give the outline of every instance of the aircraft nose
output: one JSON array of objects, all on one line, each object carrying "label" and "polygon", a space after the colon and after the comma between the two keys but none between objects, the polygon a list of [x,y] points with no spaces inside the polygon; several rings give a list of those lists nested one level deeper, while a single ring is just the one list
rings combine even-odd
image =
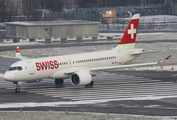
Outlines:
[{"label": "aircraft nose", "polygon": [[4,77],[5,80],[8,81],[13,81],[15,77],[11,74],[9,72],[5,72]]}]

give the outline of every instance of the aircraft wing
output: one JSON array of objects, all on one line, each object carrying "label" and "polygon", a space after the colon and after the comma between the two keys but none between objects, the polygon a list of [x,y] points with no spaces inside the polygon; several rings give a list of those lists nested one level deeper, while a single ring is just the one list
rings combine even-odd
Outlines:
[{"label": "aircraft wing", "polygon": [[163,52],[161,51],[155,51],[151,52],[147,52],[137,53],[133,53],[130,55],[136,55],[147,54],[152,53]]},{"label": "aircraft wing", "polygon": [[124,65],[112,66],[102,67],[90,68],[82,69],[84,68],[78,69],[69,70],[65,71],[65,74],[71,74],[75,72],[82,71],[91,71],[89,72],[96,71],[105,71],[113,69],[118,69],[132,67],[142,66],[153,65],[158,64],[158,62],[153,62],[149,63],[135,64]]},{"label": "aircraft wing", "polygon": [[115,66],[105,67],[91,68],[90,71],[102,71],[114,69],[119,69],[123,68],[136,67],[141,66],[154,65],[159,63],[157,62],[153,62],[149,63],[135,64],[123,65]]},{"label": "aircraft wing", "polygon": [[23,56],[20,54],[20,50],[18,46],[16,49],[16,53],[15,57],[22,60],[29,59],[30,59],[30,58]]},{"label": "aircraft wing", "polygon": [[67,70],[66,69],[65,74],[71,74],[75,72],[82,71],[88,71],[92,72],[97,71],[105,71],[113,69],[119,69],[123,68],[136,67],[143,66],[154,65],[164,62],[164,61],[169,59],[171,56],[172,55],[169,56],[163,60],[159,62],[152,62],[148,63],[134,64],[125,65],[111,66],[103,67],[89,68],[84,68],[86,69],[82,68],[78,69]]}]

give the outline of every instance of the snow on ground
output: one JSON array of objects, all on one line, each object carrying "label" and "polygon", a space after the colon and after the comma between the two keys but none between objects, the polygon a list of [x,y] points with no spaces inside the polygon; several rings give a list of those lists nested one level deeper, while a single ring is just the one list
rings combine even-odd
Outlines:
[{"label": "snow on ground", "polygon": [[4,74],[0,74],[1,79],[3,76],[4,78]]},{"label": "snow on ground", "polygon": [[129,68],[121,69],[119,70],[128,71],[159,71],[157,72],[162,71],[177,71],[177,66],[176,66],[170,65],[172,66],[162,66],[162,69],[161,66],[145,67],[137,67]]},{"label": "snow on ground", "polygon": [[[147,36],[152,35],[152,36],[155,35],[161,35],[168,34],[166,35],[170,34],[172,33],[158,32],[156,33],[138,33],[137,36],[145,35],[149,35]],[[100,36],[111,36],[118,35],[123,36],[124,33],[99,33]],[[174,34],[175,36],[176,33],[177,32],[173,33],[172,34]],[[161,36],[159,36],[159,37],[160,37]],[[170,35],[170,37],[171,37],[171,36]]]},{"label": "snow on ground", "polygon": [[31,42],[27,43],[11,43],[7,44],[9,43],[3,44],[5,43],[0,43],[0,46],[4,46],[2,47],[7,46],[20,46],[33,45],[42,45],[44,43]]},{"label": "snow on ground", "polygon": [[68,111],[67,113],[63,111],[64,112],[46,111],[27,111],[17,112],[19,111],[11,112],[7,112],[3,111],[5,112],[0,112],[0,118],[3,120],[9,120],[13,119],[18,120],[169,120],[173,118],[169,117],[165,117],[155,116],[150,116],[146,115],[146,116],[142,115],[138,115],[120,114],[112,114],[108,113],[108,115],[105,111],[105,113],[99,113],[79,112],[72,112]]},{"label": "snow on ground", "polygon": [[[139,25],[139,30],[137,30],[143,32],[156,31],[176,31],[177,29],[177,16],[167,15],[154,15],[156,16],[150,15],[152,16],[140,16]],[[108,20],[108,23],[110,24],[100,24],[99,27],[99,31],[125,31],[125,30],[129,23],[131,19],[131,17],[127,17],[129,18],[118,18],[114,20],[113,24],[112,25],[112,20]]]},{"label": "snow on ground", "polygon": [[[139,33],[138,32],[136,41],[146,41],[161,40],[177,40],[177,33],[176,32],[168,33],[158,32],[160,33]],[[108,36],[111,37],[109,36],[120,35],[118,36],[122,37],[124,33],[99,33],[100,36]]]},{"label": "snow on ground", "polygon": [[[163,21],[167,22],[177,22],[176,20],[177,18],[177,16],[169,15],[157,15],[143,16],[140,15],[140,22],[139,20],[140,23],[145,22],[153,22],[151,21],[158,22],[165,22]],[[118,18],[122,20],[126,20],[128,23],[131,19],[131,17],[127,18]]]},{"label": "snow on ground", "polygon": [[129,100],[156,100],[168,98],[172,98],[177,97],[177,96],[152,96],[140,97],[136,97],[136,96],[133,98],[127,98],[113,99],[109,99],[95,100],[91,100],[79,101],[75,101],[59,102],[42,102],[38,103],[34,102],[20,103],[4,103],[0,104],[0,108],[17,108],[32,107],[63,107],[80,105],[89,104],[94,104],[105,103],[110,101]]}]

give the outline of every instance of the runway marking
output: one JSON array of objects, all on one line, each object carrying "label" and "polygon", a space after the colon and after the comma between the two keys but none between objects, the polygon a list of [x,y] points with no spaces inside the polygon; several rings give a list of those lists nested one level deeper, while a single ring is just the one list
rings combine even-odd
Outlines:
[{"label": "runway marking", "polygon": [[175,75],[171,75],[171,77],[176,77],[177,75],[177,74],[173,74]]},{"label": "runway marking", "polygon": [[[41,95],[43,95],[55,98],[59,97],[64,99],[77,100],[77,101],[84,100],[94,100],[113,99],[134,98],[138,97],[159,96],[177,96],[177,85],[172,82],[164,82],[160,80],[154,80],[149,78],[121,75],[113,73],[112,75],[110,72],[108,77],[108,73],[103,73],[93,78],[94,82],[95,83],[93,87],[89,88],[85,88],[84,86],[74,86],[71,84],[69,79],[65,80],[63,86],[57,86],[54,84],[54,80],[45,79],[39,83],[25,83],[21,85],[21,90],[30,93]],[[15,89],[15,85],[9,82],[2,80],[1,79],[0,88],[12,89],[13,90]]]}]

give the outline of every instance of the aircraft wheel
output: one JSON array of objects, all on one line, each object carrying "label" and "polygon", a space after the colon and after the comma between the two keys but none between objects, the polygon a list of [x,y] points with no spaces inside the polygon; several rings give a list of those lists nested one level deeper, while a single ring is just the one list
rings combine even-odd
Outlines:
[{"label": "aircraft wheel", "polygon": [[59,85],[63,85],[64,82],[63,79],[55,79],[55,84],[57,85],[61,84]]},{"label": "aircraft wheel", "polygon": [[94,83],[92,80],[91,83],[88,85],[91,87],[93,87]]},{"label": "aircraft wheel", "polygon": [[58,85],[59,83],[59,79],[55,79],[55,84]]},{"label": "aircraft wheel", "polygon": [[89,84],[84,87],[93,87],[94,83],[94,81],[91,81],[90,84]]},{"label": "aircraft wheel", "polygon": [[63,85],[64,81],[65,80],[61,79],[59,81],[60,85]]},{"label": "aircraft wheel", "polygon": [[16,88],[15,90],[16,92],[20,92],[20,88]]}]

